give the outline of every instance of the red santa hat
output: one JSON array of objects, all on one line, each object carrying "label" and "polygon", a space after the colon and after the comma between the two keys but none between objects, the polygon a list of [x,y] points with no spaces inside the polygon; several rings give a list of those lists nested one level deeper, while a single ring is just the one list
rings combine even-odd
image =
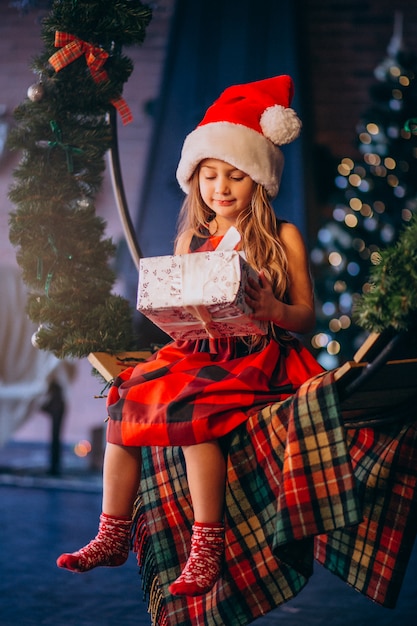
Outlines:
[{"label": "red santa hat", "polygon": [[272,78],[227,88],[207,111],[201,123],[185,139],[176,175],[181,188],[188,194],[190,179],[199,162],[207,158],[214,158],[227,162],[249,175],[256,182],[264,186],[269,196],[273,198],[277,195],[284,163],[284,156],[279,147],[296,139],[300,133],[301,122],[294,110],[290,108],[294,90],[293,82],[290,76],[283,75]]}]

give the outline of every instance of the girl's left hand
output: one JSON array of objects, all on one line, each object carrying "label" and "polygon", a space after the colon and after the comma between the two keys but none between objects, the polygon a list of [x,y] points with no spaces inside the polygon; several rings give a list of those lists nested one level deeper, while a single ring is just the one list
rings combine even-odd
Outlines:
[{"label": "girl's left hand", "polygon": [[253,311],[251,318],[266,321],[272,321],[276,313],[276,308],[279,303],[274,295],[271,283],[266,276],[264,270],[261,270],[258,275],[258,281],[255,280],[249,277],[245,292],[245,301],[250,306]]}]

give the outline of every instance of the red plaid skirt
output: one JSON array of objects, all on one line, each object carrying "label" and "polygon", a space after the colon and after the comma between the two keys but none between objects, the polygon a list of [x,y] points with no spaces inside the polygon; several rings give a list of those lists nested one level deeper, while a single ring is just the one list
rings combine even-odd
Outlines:
[{"label": "red plaid skirt", "polygon": [[109,392],[107,403],[109,416],[107,440],[112,443],[128,446],[161,446],[190,445],[216,439],[225,435],[247,420],[250,414],[269,404],[288,398],[308,379],[322,372],[322,368],[308,351],[296,340],[284,347],[272,339],[263,350],[239,355],[243,342],[235,337],[208,341],[176,341],[165,346],[148,360],[124,371],[115,381]]}]

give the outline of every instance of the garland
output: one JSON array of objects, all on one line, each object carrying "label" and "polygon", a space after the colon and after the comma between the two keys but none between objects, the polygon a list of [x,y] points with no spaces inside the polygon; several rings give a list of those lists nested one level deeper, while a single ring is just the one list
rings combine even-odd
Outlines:
[{"label": "garland", "polygon": [[133,71],[132,61],[121,52],[123,46],[142,43],[151,15],[150,8],[136,0],[55,0],[42,25],[43,51],[33,60],[33,69],[40,79],[29,87],[27,97],[15,110],[16,125],[11,132],[8,143],[10,149],[22,151],[22,159],[13,174],[14,180],[8,195],[16,208],[9,216],[10,241],[17,248],[16,257],[29,292],[27,309],[29,317],[40,326],[33,342],[41,349],[49,350],[59,357],[83,357],[94,351],[116,352],[134,349],[133,313],[127,300],[111,293],[116,278],[109,264],[116,251],[112,241],[104,237],[105,222],[95,214],[95,198],[101,187],[105,163],[105,155],[113,143],[109,113],[115,108],[124,125],[132,120],[130,109],[122,96],[123,86]]}]

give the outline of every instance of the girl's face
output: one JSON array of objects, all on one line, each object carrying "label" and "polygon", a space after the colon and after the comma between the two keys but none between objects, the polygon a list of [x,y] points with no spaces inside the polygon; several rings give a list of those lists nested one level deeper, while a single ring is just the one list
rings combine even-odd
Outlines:
[{"label": "girl's face", "polygon": [[216,214],[216,218],[220,231],[225,231],[230,226],[234,224],[240,213],[250,205],[255,185],[254,181],[245,173],[231,165],[223,161],[216,159],[206,159],[201,162],[199,172],[199,185],[202,198],[209,208]]}]

